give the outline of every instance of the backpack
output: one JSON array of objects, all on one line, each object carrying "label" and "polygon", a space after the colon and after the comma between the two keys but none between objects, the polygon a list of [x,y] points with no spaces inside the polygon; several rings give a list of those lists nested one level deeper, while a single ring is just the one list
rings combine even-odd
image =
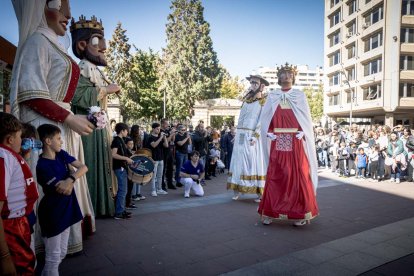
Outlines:
[{"label": "backpack", "polygon": [[406,142],[406,146],[407,148],[413,150],[414,152],[414,136],[409,136]]}]

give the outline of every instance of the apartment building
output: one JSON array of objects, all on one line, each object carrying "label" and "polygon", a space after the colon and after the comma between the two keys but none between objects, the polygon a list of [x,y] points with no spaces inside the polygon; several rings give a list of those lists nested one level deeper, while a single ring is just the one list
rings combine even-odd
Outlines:
[{"label": "apartment building", "polygon": [[[305,88],[312,88],[316,90],[319,86],[323,84],[324,74],[322,68],[318,66],[314,69],[310,69],[308,65],[297,65],[298,73],[296,77],[294,88],[303,90]],[[274,67],[260,67],[257,71],[258,75],[259,74],[269,82],[269,90],[280,88],[278,84],[277,71],[278,64]]]},{"label": "apartment building", "polygon": [[350,112],[353,118],[368,118],[373,123],[384,123],[391,126],[398,124],[408,125],[413,127],[414,123],[414,0],[325,0],[325,18],[324,59],[325,77],[324,88],[325,92],[324,109],[325,113],[335,121],[340,118],[349,119]]}]

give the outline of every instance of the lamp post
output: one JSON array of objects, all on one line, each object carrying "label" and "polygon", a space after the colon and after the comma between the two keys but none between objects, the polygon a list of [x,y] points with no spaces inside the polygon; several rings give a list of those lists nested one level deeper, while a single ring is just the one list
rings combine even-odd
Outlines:
[{"label": "lamp post", "polygon": [[166,91],[167,90],[163,89],[163,118],[166,118]]},{"label": "lamp post", "polygon": [[343,82],[347,84],[351,94],[350,109],[349,120],[349,124],[351,127],[352,118],[353,106],[353,102],[354,96],[353,89],[352,89],[347,75],[346,74],[344,67],[342,65],[342,69],[341,72],[345,79]]}]

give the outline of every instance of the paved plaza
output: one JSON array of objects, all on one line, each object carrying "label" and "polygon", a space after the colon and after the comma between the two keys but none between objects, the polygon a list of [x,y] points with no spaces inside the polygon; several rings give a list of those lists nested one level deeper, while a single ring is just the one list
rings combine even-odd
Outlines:
[{"label": "paved plaza", "polygon": [[260,223],[254,195],[247,195],[236,201],[231,200],[232,192],[225,189],[226,176],[222,174],[207,183],[204,198],[192,197],[188,199],[183,197],[183,189],[171,190],[167,196],[151,197],[149,185],[143,187],[143,193],[148,199],[137,202],[138,209],[133,211],[132,220],[97,219],[97,233],[84,242],[84,250],[81,254],[65,259],[61,266],[61,275],[232,275],[413,275],[414,267],[414,183],[370,182],[366,180],[361,181],[354,178],[339,178],[326,171],[321,171],[317,198],[321,215],[303,228],[293,227],[290,223],[278,222],[265,226]]}]

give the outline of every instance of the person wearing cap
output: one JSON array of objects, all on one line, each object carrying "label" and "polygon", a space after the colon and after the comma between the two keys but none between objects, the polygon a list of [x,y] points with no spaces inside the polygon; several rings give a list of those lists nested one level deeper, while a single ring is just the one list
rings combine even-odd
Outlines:
[{"label": "person wearing cap", "polygon": [[264,190],[265,176],[266,171],[263,156],[262,143],[260,139],[259,140],[261,127],[259,119],[266,99],[263,95],[265,87],[269,85],[269,82],[259,75],[251,75],[245,79],[250,80],[250,86],[247,92],[243,98],[243,103],[240,112],[229,170],[229,176],[227,182],[227,189],[232,189],[234,192],[233,200],[237,200],[241,194],[258,194],[256,202],[260,202],[260,197]]},{"label": "person wearing cap", "polygon": [[264,148],[264,158],[267,163],[266,181],[263,195],[258,210],[263,224],[267,225],[271,223],[273,219],[288,220],[293,221],[295,226],[302,226],[318,215],[318,208],[316,200],[316,190],[318,181],[317,170],[318,166],[316,156],[315,141],[310,111],[304,92],[293,88],[297,68],[287,63],[278,68],[278,83],[282,89],[271,90],[261,113],[261,137]]}]

